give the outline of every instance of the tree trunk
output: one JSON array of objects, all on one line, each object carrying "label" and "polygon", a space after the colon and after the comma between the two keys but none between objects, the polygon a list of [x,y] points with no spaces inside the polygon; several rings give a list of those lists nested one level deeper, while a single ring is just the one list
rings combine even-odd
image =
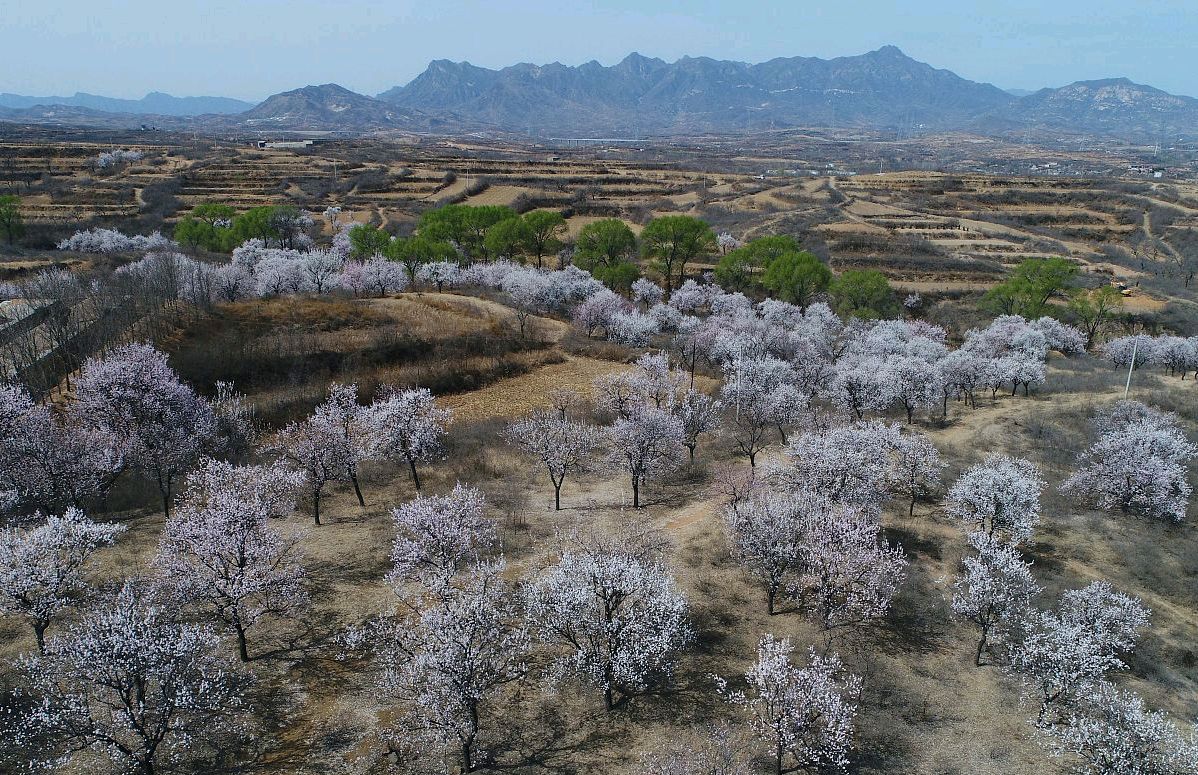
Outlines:
[{"label": "tree trunk", "polygon": [[916,501],[916,496],[913,492],[909,507],[909,516],[913,516],[914,508]]},{"label": "tree trunk", "polygon": [[775,605],[776,592],[778,591],[772,586],[767,589],[767,613],[772,616],[776,614]]},{"label": "tree trunk", "polygon": [[610,685],[605,687],[604,692],[604,700],[605,710],[609,712],[613,710],[614,706],[612,689],[611,689]]},{"label": "tree trunk", "polygon": [[316,525],[320,525],[320,509],[321,493],[319,489],[315,489],[313,493],[314,515],[314,521]]},{"label": "tree trunk", "polygon": [[242,662],[246,662],[250,661],[246,636],[244,627],[239,617],[235,617],[233,622],[238,642],[239,656]]},{"label": "tree trunk", "polygon": [[421,488],[420,480],[415,463],[414,459],[408,458],[411,475],[414,483],[415,489],[419,492]]},{"label": "tree trunk", "polygon": [[634,498],[633,505],[634,508],[640,508],[639,498],[640,484],[639,477],[633,474],[632,480],[633,494]]},{"label": "tree trunk", "polygon": [[561,511],[560,501],[560,497],[561,483],[554,482],[555,494],[555,511]]},{"label": "tree trunk", "polygon": [[171,481],[169,475],[164,481],[160,474],[158,478],[163,505],[164,513],[164,518],[169,519],[170,514]]},{"label": "tree trunk", "polygon": [[987,641],[987,637],[985,631],[983,630],[982,635],[977,645],[975,657],[975,666],[982,666],[982,654]]},{"label": "tree trunk", "polygon": [[44,655],[45,653],[45,632],[48,626],[49,622],[35,622],[33,625],[37,641],[39,654]]},{"label": "tree trunk", "polygon": [[351,472],[350,477],[358,501],[361,507],[365,507],[365,503],[359,484],[358,478],[356,474]]}]

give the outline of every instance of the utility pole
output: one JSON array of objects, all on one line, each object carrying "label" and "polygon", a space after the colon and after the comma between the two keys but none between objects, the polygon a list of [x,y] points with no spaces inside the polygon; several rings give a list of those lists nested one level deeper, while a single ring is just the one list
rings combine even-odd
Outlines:
[{"label": "utility pole", "polygon": [[1132,374],[1135,368],[1136,360],[1138,349],[1138,338],[1133,341],[1133,351],[1129,368],[1127,379],[1125,386],[1125,391],[1124,398],[1126,399],[1129,393]]}]

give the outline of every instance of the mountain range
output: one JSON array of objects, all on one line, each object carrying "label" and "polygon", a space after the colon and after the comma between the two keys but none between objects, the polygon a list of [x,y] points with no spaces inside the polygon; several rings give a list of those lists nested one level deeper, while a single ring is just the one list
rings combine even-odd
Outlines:
[{"label": "mountain range", "polygon": [[672,63],[634,53],[611,67],[592,61],[579,66],[519,64],[497,70],[438,59],[412,81],[370,98],[334,84],[305,87],[271,96],[256,106],[220,98],[177,98],[154,93],[140,100],[116,100],[80,94],[66,101],[0,95],[0,119],[40,122],[133,125],[134,119],[160,127],[262,132],[311,131],[363,134],[389,130],[447,132],[484,131],[541,136],[627,137],[739,132],[798,127],[855,128],[908,132],[953,131],[999,134],[1034,129],[1073,134],[1157,140],[1198,134],[1198,101],[1120,79],[1077,82],[1064,87],[1012,93],[912,59],[892,45],[865,54],[831,59],[792,56],[755,64],[688,56]]},{"label": "mountain range", "polygon": [[109,113],[143,115],[188,116],[207,114],[231,114],[243,112],[253,107],[254,103],[231,98],[207,96],[193,97],[178,97],[159,92],[152,92],[137,100],[106,97],[80,92],[70,97],[51,96],[37,97],[0,92],[0,108],[26,109],[38,106],[58,106],[82,108]]}]

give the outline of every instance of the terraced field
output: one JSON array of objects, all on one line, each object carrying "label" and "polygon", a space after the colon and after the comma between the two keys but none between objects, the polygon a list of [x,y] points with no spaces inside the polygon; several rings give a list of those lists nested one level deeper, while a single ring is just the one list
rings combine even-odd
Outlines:
[{"label": "terraced field", "polygon": [[[298,149],[260,149],[244,143],[186,142],[160,144],[14,141],[0,144],[0,184],[22,196],[23,213],[30,225],[65,228],[86,224],[168,230],[200,202],[224,202],[241,209],[268,204],[291,204],[317,215],[330,205],[341,206],[344,218],[407,231],[427,208],[450,202],[562,210],[572,238],[587,223],[603,217],[622,217],[637,231],[651,217],[672,213],[694,214],[741,239],[776,233],[793,233],[839,268],[877,268],[908,290],[979,291],[1000,280],[1006,269],[1027,257],[1068,255],[1088,270],[1133,289],[1171,262],[1179,264],[1198,246],[1198,187],[1186,181],[908,172],[848,175],[800,160],[773,159],[712,143],[672,146],[561,149],[423,138],[406,142],[345,140]],[[95,158],[114,147],[142,150],[143,160],[106,170],[97,169]],[[698,270],[714,267],[714,259],[694,265]]]}]

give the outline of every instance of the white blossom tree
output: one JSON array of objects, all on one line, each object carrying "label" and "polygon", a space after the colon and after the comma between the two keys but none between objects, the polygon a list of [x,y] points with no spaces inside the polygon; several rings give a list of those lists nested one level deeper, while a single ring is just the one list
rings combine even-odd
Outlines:
[{"label": "white blossom tree", "polygon": [[724,366],[724,380],[721,397],[726,412],[730,414],[728,426],[737,447],[749,460],[755,468],[756,456],[767,446],[768,430],[777,426],[780,419],[785,421],[792,416],[794,393],[779,390],[794,381],[794,368],[780,359],[767,357],[759,359],[735,358]]},{"label": "white blossom tree", "polygon": [[1096,418],[1095,424],[1099,431],[1099,440],[1078,456],[1082,467],[1063,483],[1061,490],[1104,509],[1118,508],[1123,511],[1180,522],[1184,519],[1192,489],[1187,480],[1189,462],[1198,456],[1198,446],[1189,441],[1173,415],[1155,410],[1137,402],[1123,401]]},{"label": "white blossom tree", "polygon": [[166,522],[154,563],[176,602],[202,606],[235,634],[241,661],[250,661],[246,633],[267,617],[290,617],[307,606],[299,531],[285,532],[271,524],[272,518],[286,517],[294,508],[295,495],[304,482],[303,474],[278,464],[270,466],[239,466],[207,459],[189,477],[175,512]]},{"label": "white blossom tree", "polygon": [[720,420],[723,404],[704,393],[689,388],[674,405],[672,412],[681,422],[683,430],[683,444],[688,449],[690,463],[694,464],[695,452],[701,436],[714,432],[720,427]]},{"label": "white blossom tree", "polygon": [[985,532],[974,532],[969,537],[969,543],[977,553],[963,558],[963,573],[954,580],[954,592],[951,603],[954,612],[978,626],[980,633],[975,655],[975,665],[982,665],[982,656],[991,638],[997,634],[1006,634],[1031,608],[1031,599],[1041,591],[1030,573],[1031,563],[1024,562],[1016,548],[1001,544]]},{"label": "white blossom tree", "polygon": [[990,453],[983,462],[965,471],[949,489],[946,506],[948,513],[959,520],[968,533],[979,530],[989,535],[1002,537],[1010,545],[1019,545],[1030,538],[1040,517],[1040,497],[1044,483],[1033,463],[997,453]]},{"label": "white blossom tree", "polygon": [[502,564],[480,566],[469,572],[461,585],[438,598],[407,620],[376,635],[376,652],[384,667],[378,686],[385,695],[406,701],[407,708],[394,727],[405,745],[413,741],[454,746],[462,772],[474,772],[487,758],[487,751],[481,744],[488,725],[488,712],[505,686],[521,680],[527,671],[526,654],[530,641],[514,595],[502,578]]},{"label": "white blossom tree", "polygon": [[66,608],[75,605],[90,588],[82,575],[88,561],[99,548],[112,545],[117,537],[127,529],[123,526],[97,523],[90,520],[79,510],[70,508],[61,516],[51,515],[41,524],[25,529],[13,526],[0,529],[0,613],[22,616],[30,625],[36,636],[39,652],[45,651],[45,631],[56,616]]},{"label": "white blossom tree", "polygon": [[565,647],[565,652],[554,664],[554,674],[559,677],[574,676],[602,690],[605,708],[609,711],[634,694],[671,680],[676,656],[694,637],[688,621],[688,605],[669,572],[657,562],[632,556],[622,551],[569,550],[542,575],[527,581],[525,603],[532,631],[540,641]]},{"label": "white blossom tree", "polygon": [[671,735],[670,739],[657,743],[642,755],[638,768],[634,771],[636,775],[738,775],[749,771],[749,754],[744,736],[726,724],[721,723],[692,729],[682,737]]},{"label": "white blossom tree", "polygon": [[930,409],[937,404],[941,396],[938,370],[935,363],[919,357],[897,357],[888,360],[886,372],[892,381],[891,393],[905,411],[908,424],[912,424],[915,411]]},{"label": "white blossom tree", "polygon": [[633,300],[647,310],[653,307],[662,301],[664,297],[664,290],[657,284],[644,278],[639,278],[631,284],[632,296]]},{"label": "white blossom tree", "polygon": [[899,426],[875,421],[860,423],[804,432],[793,439],[785,451],[792,465],[773,469],[771,477],[787,486],[812,491],[831,501],[854,505],[869,511],[878,511],[888,497],[893,475],[890,468],[893,450],[897,448],[901,438]]},{"label": "white blossom tree", "polygon": [[628,418],[645,406],[650,399],[646,394],[646,383],[636,371],[622,371],[598,376],[592,383],[593,402],[597,411],[618,418]]},{"label": "white blossom tree", "polygon": [[675,416],[655,408],[645,408],[628,417],[617,420],[607,431],[608,442],[611,449],[609,464],[614,470],[621,470],[630,476],[633,493],[633,508],[641,508],[640,493],[646,481],[676,469],[681,462],[684,443],[684,433],[681,421]]},{"label": "white blossom tree", "polygon": [[485,514],[485,499],[480,491],[467,485],[457,484],[447,496],[419,496],[393,510],[392,515],[396,528],[396,536],[392,550],[393,568],[388,578],[395,586],[416,579],[432,589],[440,588],[466,564],[478,561],[482,553],[498,543],[496,525]]},{"label": "white blossom tree", "polygon": [[540,459],[547,470],[554,488],[554,510],[561,510],[560,495],[562,486],[567,476],[572,472],[583,470],[587,464],[589,456],[599,443],[600,434],[594,427],[564,419],[560,413],[537,412],[508,426],[504,433],[505,439],[511,444]]},{"label": "white blossom tree", "polygon": [[366,408],[359,404],[356,384],[344,385],[333,383],[328,388],[326,400],[314,410],[311,421],[314,427],[324,432],[331,457],[337,457],[345,467],[339,478],[347,479],[351,482],[360,506],[366,506],[359,483],[358,473],[361,462],[371,457],[377,445],[374,425],[368,422]]},{"label": "white blossom tree", "polygon": [[876,516],[857,507],[830,503],[822,512],[809,513],[801,530],[802,551],[801,572],[792,592],[800,607],[815,616],[825,630],[868,623],[885,615],[905,576],[907,561],[901,546],[891,546],[883,540]]},{"label": "white blossom tree", "polygon": [[676,402],[685,381],[685,376],[671,369],[668,356],[664,353],[647,353],[638,358],[636,364],[638,371],[636,376],[641,386],[641,392],[645,397],[646,402],[651,401],[657,409],[670,410]]},{"label": "white blossom tree", "polygon": [[416,463],[426,462],[440,456],[446,426],[451,418],[451,412],[438,406],[430,391],[425,388],[402,389],[386,385],[380,392],[380,397],[369,406],[365,419],[373,439],[373,455],[381,458],[402,460],[408,464],[415,488],[419,491],[421,485]]},{"label": "white blossom tree", "polygon": [[1118,655],[1133,647],[1141,630],[1148,624],[1149,612],[1137,599],[1115,591],[1105,582],[1093,582],[1085,588],[1066,591],[1056,610],[1032,612],[1022,624],[1026,631],[1012,651],[1011,669],[1021,675],[1024,681],[1025,696],[1032,697],[1039,703],[1037,725],[1043,727],[1054,722],[1062,707],[1068,707],[1080,693],[1088,690],[1102,680],[1107,672],[1126,667]]},{"label": "white blossom tree", "polygon": [[462,282],[462,269],[455,261],[435,261],[424,263],[419,269],[416,276],[417,281],[429,285],[435,286],[438,293],[443,292],[445,287],[456,287]]},{"label": "white blossom tree", "polygon": [[315,294],[326,294],[336,286],[343,267],[343,260],[328,251],[316,250],[308,253],[299,261],[299,268],[303,275],[306,285]]},{"label": "white blossom tree", "polygon": [[899,436],[898,441],[894,448],[895,459],[890,468],[891,487],[893,491],[909,497],[909,515],[913,515],[914,507],[919,498],[929,496],[939,488],[944,467],[938,450],[928,437],[921,434],[904,434]]},{"label": "white blossom tree", "polygon": [[390,260],[382,256],[375,255],[368,258],[362,262],[361,282],[365,292],[372,295],[381,297],[389,294],[402,292],[408,286],[408,276],[402,264]]},{"label": "white blossom tree", "polygon": [[1164,712],[1146,710],[1142,698],[1132,692],[1121,690],[1106,681],[1101,681],[1082,695],[1066,713],[1060,724],[1044,729],[1040,737],[1055,756],[1065,759],[1070,771],[1079,775],[1186,775],[1198,771],[1198,729],[1186,738]]},{"label": "white blossom tree", "polygon": [[847,412],[852,412],[859,421],[866,413],[882,412],[897,399],[895,381],[891,376],[885,362],[880,359],[868,358],[843,359],[837,363],[826,391],[832,402]]},{"label": "white blossom tree", "polygon": [[723,513],[732,554],[747,571],[761,581],[765,587],[768,614],[773,615],[777,612],[776,603],[779,593],[785,593],[803,567],[805,556],[803,543],[805,519],[811,511],[824,507],[824,502],[802,492],[784,493],[758,487],[728,506]]},{"label": "white blossom tree", "polygon": [[112,604],[94,612],[64,633],[49,639],[44,655],[23,658],[18,665],[24,679],[17,692],[26,702],[15,704],[13,713],[4,719],[11,742],[30,752],[30,759],[60,770],[68,765],[107,760],[122,772],[153,775],[227,732],[237,731],[243,683],[218,654],[219,640],[208,628],[174,623],[164,610],[127,584]]},{"label": "white blossom tree", "polygon": [[211,406],[180,380],[170,367],[164,354],[147,344],[130,344],[110,350],[105,358],[86,361],[76,385],[76,399],[70,410],[76,418],[112,440],[126,464],[140,471],[159,486],[165,514],[169,515],[173,485],[214,441],[219,424]]},{"label": "white blossom tree", "polygon": [[314,523],[320,526],[321,504],[325,488],[329,482],[343,478],[350,463],[346,458],[344,447],[329,438],[329,429],[310,418],[290,423],[265,445],[265,449],[275,452],[304,474],[304,480],[312,501]]},{"label": "white blossom tree", "polygon": [[747,691],[728,691],[727,680],[717,677],[717,685],[726,699],[747,709],[754,734],[768,745],[776,775],[800,770],[810,772],[846,772],[855,734],[856,701],[862,690],[861,678],[847,673],[838,655],[832,653],[822,656],[809,649],[807,666],[798,666],[792,660],[793,647],[789,639],[767,634],[759,641],[757,661],[745,675]]}]

